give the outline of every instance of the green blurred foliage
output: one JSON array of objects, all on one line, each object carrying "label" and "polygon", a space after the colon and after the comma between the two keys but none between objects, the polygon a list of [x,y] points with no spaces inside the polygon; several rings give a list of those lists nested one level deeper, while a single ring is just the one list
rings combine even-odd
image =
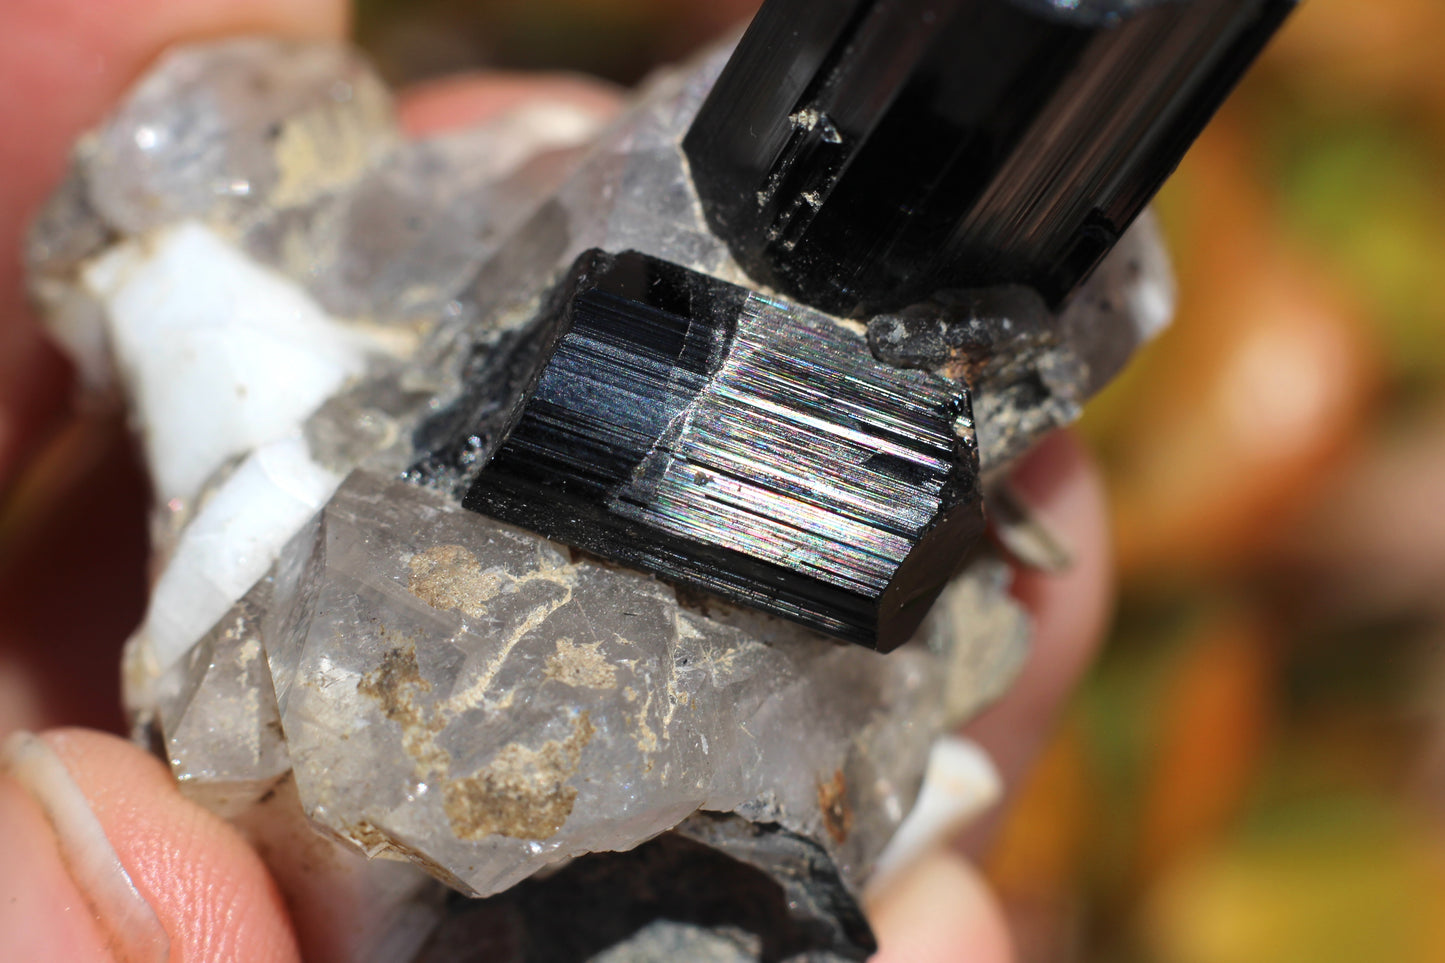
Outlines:
[{"label": "green blurred foliage", "polygon": [[1444,159],[1434,155],[1421,131],[1402,121],[1361,117],[1345,123],[1333,118],[1313,126],[1305,118],[1280,123],[1273,137],[1274,176],[1286,228],[1303,244],[1317,251],[1354,289],[1367,297],[1395,374],[1402,385],[1417,392],[1433,391],[1445,370],[1445,288],[1440,257],[1445,248],[1445,194],[1439,181]]}]

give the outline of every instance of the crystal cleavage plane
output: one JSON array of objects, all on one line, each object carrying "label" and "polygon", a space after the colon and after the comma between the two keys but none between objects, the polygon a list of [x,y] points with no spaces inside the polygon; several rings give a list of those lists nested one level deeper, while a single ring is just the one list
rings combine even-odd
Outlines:
[{"label": "crystal cleavage plane", "polygon": [[93,394],[128,402],[156,489],[156,584],[125,661],[126,707],[190,796],[231,819],[265,849],[283,889],[349,893],[363,926],[332,951],[357,960],[865,959],[873,945],[857,896],[996,792],[986,764],[948,732],[1002,692],[1024,659],[1029,620],[1009,595],[1010,567],[982,528],[1010,460],[1078,410],[1167,319],[1173,302],[1166,261],[1144,203],[1292,3],[980,1],[769,0],[739,45],[653,79],[611,123],[552,102],[520,108],[474,129],[411,141],[400,135],[387,91],[357,54],[339,47],[242,38],[167,53],[104,124],[77,145],[70,174],[34,227],[27,255],[32,291]]}]

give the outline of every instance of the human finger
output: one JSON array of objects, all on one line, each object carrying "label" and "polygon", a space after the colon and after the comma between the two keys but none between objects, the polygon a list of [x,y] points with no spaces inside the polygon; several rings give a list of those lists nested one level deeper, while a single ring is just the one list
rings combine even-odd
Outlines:
[{"label": "human finger", "polygon": [[55,730],[42,737],[21,733],[6,741],[0,785],[0,960],[65,960],[69,963],[158,963],[170,959],[193,961],[245,960],[257,963],[296,963],[300,958],[282,899],[258,857],[231,826],[182,797],[162,764],[117,737],[81,730]]},{"label": "human finger", "polygon": [[870,919],[879,943],[879,950],[870,963],[1008,963],[1013,959],[1011,943],[1002,913],[984,881],[960,854],[941,850],[919,860],[869,906]]}]

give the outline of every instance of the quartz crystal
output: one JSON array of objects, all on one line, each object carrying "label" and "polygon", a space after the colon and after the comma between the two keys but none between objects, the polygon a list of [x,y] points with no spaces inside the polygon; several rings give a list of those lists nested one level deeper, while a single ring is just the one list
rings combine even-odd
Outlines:
[{"label": "quartz crystal", "polygon": [[[728,51],[654,78],[608,127],[562,104],[523,108],[469,131],[410,142],[399,134],[386,90],[360,56],[342,47],[249,39],[182,47],[163,56],[107,121],[77,145],[71,172],[35,226],[27,256],[32,292],[96,398],[127,402],[156,483],[155,582],[150,608],[126,651],[125,698],[139,737],[164,754],[186,794],[232,819],[266,852],[283,887],[329,886],[378,931],[337,951],[352,960],[460,959],[491,946],[496,960],[865,959],[873,944],[856,898],[918,795],[934,739],[1001,694],[1025,657],[1029,620],[1009,596],[1010,568],[986,542],[957,561],[978,525],[978,489],[1042,432],[1066,420],[1169,315],[1168,272],[1150,225],[1138,226],[1061,313],[1022,293],[962,293],[864,325],[773,303],[727,330],[774,343],[768,365],[804,357],[877,386],[911,386],[919,407],[902,460],[855,463],[871,484],[798,493],[816,511],[857,495],[860,519],[881,525],[880,503],[896,501],[891,530],[925,545],[931,518],[963,517],[925,581],[933,610],[893,629],[887,656],[736,601],[772,603],[651,564],[669,580],[603,557],[577,532],[514,528],[489,490],[534,436],[518,429],[549,364],[575,357],[538,334],[550,296],[588,250],[659,260],[726,290],[765,300],[707,222],[681,143]],[[946,825],[949,795],[934,794],[926,825]],[[781,447],[793,430],[750,415]],[[338,850],[319,877],[312,845]],[[974,812],[990,792],[983,787],[954,811]],[[814,478],[838,469],[836,459],[809,463]],[[872,386],[853,401],[887,407]],[[812,332],[815,355],[786,337]]]},{"label": "quartz crystal", "polygon": [[[313,819],[372,852],[391,851],[426,862],[458,888],[489,895],[564,857],[633,847],[698,810],[737,812],[818,840],[846,878],[860,882],[912,799],[928,745],[905,734],[938,731],[973,705],[949,706],[942,693],[947,681],[989,682],[968,635],[946,632],[947,617],[924,630],[930,638],[889,656],[828,641],[791,624],[711,601],[693,609],[680,604],[675,590],[641,573],[570,555],[566,548],[459,508],[444,496],[404,482],[357,471],[281,556],[272,610],[288,614],[268,635],[270,665],[295,778]],[[1002,588],[997,571],[983,565],[949,591],[974,592],[976,578]]]},{"label": "quartz crystal", "polygon": [[260,625],[272,605],[272,578],[264,577],[174,667],[163,684],[165,693],[155,706],[166,753],[182,791],[225,816],[240,811],[272,789],[291,767],[285,743],[280,736],[281,723]]},{"label": "quartz crystal", "polygon": [[868,320],[867,334],[874,356],[891,364],[932,371],[966,381],[972,389],[976,438],[986,477],[1023,452],[1038,436],[1077,419],[1085,402],[1113,379],[1133,354],[1163,328],[1172,314],[1175,293],[1157,219],[1146,210],[1060,313],[1051,311],[1037,292],[1019,284],[967,291],[943,291],[903,311],[879,314]]}]

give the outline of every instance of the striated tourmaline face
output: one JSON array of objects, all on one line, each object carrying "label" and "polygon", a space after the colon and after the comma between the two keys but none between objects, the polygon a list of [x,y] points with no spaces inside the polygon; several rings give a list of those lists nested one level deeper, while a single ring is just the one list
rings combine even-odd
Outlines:
[{"label": "striated tourmaline face", "polygon": [[981,532],[983,520],[967,388],[960,382],[875,361],[862,337],[818,312],[633,251],[614,256],[593,250],[578,258],[550,299],[534,336],[555,340],[534,387],[504,441],[466,490],[464,506],[693,588],[791,620],[831,635],[887,652],[910,638]]}]

